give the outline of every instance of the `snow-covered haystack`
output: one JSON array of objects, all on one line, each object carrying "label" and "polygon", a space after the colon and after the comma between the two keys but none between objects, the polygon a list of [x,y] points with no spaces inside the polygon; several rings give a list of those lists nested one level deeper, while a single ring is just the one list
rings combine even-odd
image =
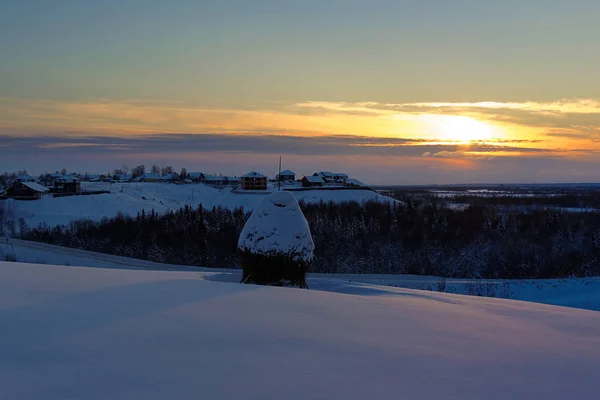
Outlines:
[{"label": "snow-covered haystack", "polygon": [[292,193],[283,191],[273,193],[263,200],[254,210],[241,233],[238,243],[238,248],[241,253],[243,272],[242,282],[272,285],[281,285],[289,283],[302,287],[306,287],[305,276],[308,268],[313,258],[314,244],[307,221],[302,212],[296,199]]}]

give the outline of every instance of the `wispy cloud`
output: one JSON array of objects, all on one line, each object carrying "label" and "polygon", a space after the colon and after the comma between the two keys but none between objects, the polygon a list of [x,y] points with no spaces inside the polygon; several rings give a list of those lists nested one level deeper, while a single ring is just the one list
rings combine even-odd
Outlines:
[{"label": "wispy cloud", "polygon": [[476,109],[493,109],[520,110],[538,112],[551,112],[562,113],[585,114],[600,114],[600,101],[593,99],[578,99],[574,100],[564,100],[553,102],[497,102],[491,101],[464,103],[459,102],[455,103],[449,102],[439,102],[409,103],[400,105],[388,104],[387,107],[398,107],[402,108],[407,107],[427,108]]},{"label": "wispy cloud", "polygon": [[297,107],[314,108],[318,108],[337,111],[358,112],[381,114],[388,114],[398,112],[413,112],[424,111],[428,112],[432,109],[475,109],[508,110],[518,110],[538,112],[549,112],[583,114],[600,114],[600,100],[592,99],[575,99],[573,100],[563,100],[552,102],[499,102],[493,101],[471,102],[429,102],[407,103],[391,103],[359,102],[355,103],[341,102],[310,101],[297,103]]},{"label": "wispy cloud", "polygon": [[499,139],[516,143],[520,140],[555,140],[560,137],[573,140],[595,140],[600,133],[600,101],[593,99],[565,100],[553,102],[496,102],[492,101],[467,103],[433,102],[394,104],[370,102],[334,102],[314,101],[294,103],[272,103],[246,108],[185,104],[181,102],[89,99],[85,101],[72,102],[24,99],[0,98],[0,111],[4,117],[0,120],[0,132],[27,134],[62,131],[86,131],[101,135],[167,133],[274,134],[302,136],[329,135],[353,135],[362,136],[440,139],[450,140],[455,135],[473,139],[482,139],[475,134],[465,135],[463,130],[488,131],[483,135],[487,139]]},{"label": "wispy cloud", "polygon": [[347,155],[404,156],[420,156],[425,152],[436,153],[442,151],[450,151],[458,155],[467,157],[470,153],[508,153],[548,153],[548,149],[532,147],[518,147],[480,142],[465,144],[454,142],[431,142],[421,139],[383,138],[335,135],[310,137],[283,135],[261,135],[181,134],[139,135],[130,137],[96,136],[92,134],[84,136],[10,136],[6,135],[0,136],[0,141],[13,154],[33,154],[54,151],[58,154],[66,154],[82,152],[93,153],[136,152],[154,152],[158,149],[167,152],[234,152],[312,155]]},{"label": "wispy cloud", "polygon": [[395,104],[366,102],[358,103],[312,101],[296,103],[296,107],[316,114],[336,113],[343,115],[360,115],[387,120],[391,119],[400,121],[436,125],[452,123],[453,118],[467,118],[488,123],[499,128],[515,142],[524,137],[530,140],[544,138],[550,141],[560,137],[564,139],[594,141],[600,134],[600,100],[592,99],[574,99],[549,102],[498,102],[494,101],[474,102],[428,102]]}]

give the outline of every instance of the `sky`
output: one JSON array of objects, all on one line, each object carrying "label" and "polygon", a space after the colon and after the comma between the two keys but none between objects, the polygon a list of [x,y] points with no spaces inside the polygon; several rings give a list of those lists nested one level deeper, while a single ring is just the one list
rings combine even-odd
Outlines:
[{"label": "sky", "polygon": [[370,184],[514,183],[521,182],[600,182],[600,47],[599,0],[303,0],[219,0],[4,0],[0,5],[0,170],[53,171],[64,167],[71,171],[100,172],[137,164],[185,167],[189,170],[238,175],[253,170],[274,174],[281,154],[284,166],[300,175],[322,170],[345,172]]}]

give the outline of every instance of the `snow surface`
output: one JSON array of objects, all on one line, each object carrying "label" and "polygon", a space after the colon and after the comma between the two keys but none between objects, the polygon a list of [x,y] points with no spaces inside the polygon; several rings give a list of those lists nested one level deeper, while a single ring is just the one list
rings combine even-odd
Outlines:
[{"label": "snow surface", "polygon": [[256,254],[269,255],[280,253],[290,255],[293,260],[311,261],[313,259],[314,245],[309,226],[294,195],[290,192],[281,191],[272,193],[261,201],[254,209],[240,235],[238,243],[238,249]]},{"label": "snow surface", "polygon": [[[440,284],[444,285],[443,291],[447,293],[487,296],[600,311],[600,278],[545,279],[533,280],[493,280],[447,279],[430,276],[400,275],[317,274],[309,273],[307,282],[310,289],[350,294],[387,294],[399,288],[406,288],[437,292],[441,289]],[[8,245],[4,238],[0,238],[0,261],[6,256],[14,256],[18,262],[90,267],[100,267],[122,269],[181,270],[205,273],[209,279],[228,282],[240,282],[241,270],[171,265],[68,248],[14,239],[10,238]]]},{"label": "snow surface", "polygon": [[596,312],[496,299],[480,298],[398,289],[384,295],[359,296],[308,290],[222,283],[207,280],[203,273],[114,270],[98,268],[59,267],[0,262],[0,386],[3,399],[322,399],[518,399],[594,399],[598,392],[597,368],[600,363],[600,315]]},{"label": "snow surface", "polygon": [[[11,209],[16,220],[22,217],[29,226],[37,226],[43,222],[51,226],[67,224],[71,221],[84,218],[98,220],[102,218],[115,216],[119,212],[133,216],[144,209],[148,212],[153,209],[160,213],[181,208],[186,205],[196,207],[201,204],[206,208],[219,206],[231,209],[242,207],[250,212],[270,191],[259,193],[234,193],[231,188],[218,189],[203,184],[181,185],[158,183],[128,183],[116,184],[83,182],[81,190],[111,190],[110,194],[53,198],[48,196],[36,201],[21,201],[7,200],[3,203]],[[325,201],[343,202],[350,201],[364,202],[368,201],[397,202],[395,200],[367,190],[341,190],[337,191],[317,190],[293,192],[297,199],[310,203]]]}]

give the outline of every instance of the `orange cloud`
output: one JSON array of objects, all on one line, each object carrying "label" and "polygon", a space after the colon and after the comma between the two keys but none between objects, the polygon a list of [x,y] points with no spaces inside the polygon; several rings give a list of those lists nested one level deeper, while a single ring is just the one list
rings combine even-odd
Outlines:
[{"label": "orange cloud", "polygon": [[588,99],[544,103],[528,102],[424,103],[382,104],[373,102],[341,103],[317,101],[285,104],[273,103],[253,108],[213,107],[205,105],[197,106],[178,102],[92,99],[76,102],[24,99],[0,98],[0,132],[27,135],[58,131],[77,136],[79,131],[101,135],[130,135],[174,133],[213,133],[235,135],[252,134],[310,136],[344,135],[425,140],[435,143],[457,143],[484,142],[524,147],[531,141],[542,142],[544,148],[558,152],[579,148],[595,150],[600,148],[600,100]]}]

